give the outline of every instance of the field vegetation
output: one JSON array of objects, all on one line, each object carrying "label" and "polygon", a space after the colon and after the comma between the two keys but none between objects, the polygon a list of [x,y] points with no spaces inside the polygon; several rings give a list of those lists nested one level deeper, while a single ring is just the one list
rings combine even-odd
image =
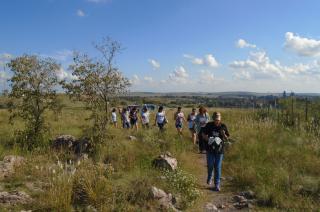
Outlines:
[{"label": "field vegetation", "polygon": [[[13,176],[3,179],[0,184],[2,189],[7,191],[20,190],[29,193],[34,201],[24,205],[6,206],[7,210],[30,209],[36,211],[59,211],[88,210],[95,208],[99,211],[151,211],[158,210],[158,203],[150,197],[150,186],[155,186],[173,194],[180,198],[181,210],[201,211],[206,200],[202,185],[205,181],[205,167],[194,159],[197,154],[197,147],[192,144],[189,132],[185,128],[183,138],[178,137],[174,127],[173,114],[174,108],[165,108],[169,121],[164,134],[159,133],[157,128],[133,130],[126,130],[107,125],[107,135],[101,143],[91,152],[87,160],[78,160],[74,153],[53,150],[50,145],[50,140],[61,134],[69,134],[79,137],[87,136],[87,130],[91,125],[90,117],[91,113],[81,104],[70,101],[65,95],[58,95],[58,99],[62,105],[60,113],[46,112],[44,117],[50,129],[46,135],[47,139],[40,148],[36,148],[31,151],[22,147],[17,141],[17,132],[25,127],[23,120],[19,119],[13,125],[9,124],[10,112],[6,109],[0,109],[0,157],[11,154],[23,156],[26,160],[25,164],[17,169]],[[261,119],[258,112],[251,109],[230,109],[210,108],[210,114],[217,110],[222,112],[223,120],[227,125],[232,136],[232,145],[228,148],[223,165],[223,176],[232,177],[231,187],[225,188],[232,192],[237,192],[250,189],[256,193],[257,199],[256,210],[295,211],[317,211],[320,207],[320,144],[319,137],[304,128],[287,127],[271,118]],[[177,172],[166,172],[152,168],[152,160],[167,150],[178,159],[179,167]],[[184,108],[184,113],[189,113],[192,108]],[[127,139],[131,135],[135,136],[138,140]],[[151,123],[155,120],[152,112]]]}]

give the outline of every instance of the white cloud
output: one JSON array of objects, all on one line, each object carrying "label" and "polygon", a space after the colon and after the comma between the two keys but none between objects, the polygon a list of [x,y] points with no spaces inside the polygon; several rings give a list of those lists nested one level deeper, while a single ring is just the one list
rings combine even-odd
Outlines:
[{"label": "white cloud", "polygon": [[83,10],[79,9],[78,9],[76,14],[78,15],[76,16],[83,17],[86,15]]},{"label": "white cloud", "polygon": [[233,75],[234,79],[239,80],[251,80],[251,75],[249,71],[241,70],[237,72],[233,72],[235,73]]},{"label": "white cloud", "polygon": [[153,78],[148,76],[146,76],[142,79],[144,79],[145,82],[146,80],[146,82],[151,84],[152,82],[153,84]]},{"label": "white cloud", "polygon": [[239,39],[236,43],[236,46],[239,48],[256,48],[256,45],[248,43],[247,41],[243,39]]},{"label": "white cloud", "polygon": [[215,58],[212,54],[208,54],[206,55],[202,58],[198,58],[188,54],[187,54],[182,55],[186,58],[190,59],[193,64],[198,65],[204,65],[211,68],[215,68],[219,66],[219,64]]},{"label": "white cloud", "polygon": [[318,40],[302,37],[298,36],[291,32],[287,32],[285,35],[285,48],[299,55],[300,56],[304,56],[311,57],[320,56],[320,40]]},{"label": "white cloud", "polygon": [[245,80],[254,79],[280,79],[284,80],[293,77],[304,75],[318,74],[318,71],[314,72],[317,67],[317,63],[315,62],[312,64],[304,64],[300,63],[290,66],[286,66],[282,65],[279,61],[272,62],[269,58],[266,53],[267,52],[251,52],[249,58],[246,60],[235,61],[230,64],[230,67],[235,70],[233,77],[237,79],[247,79]]},{"label": "white cloud", "polygon": [[179,66],[179,67],[174,70],[176,71],[173,71],[173,72],[169,74],[169,78],[172,82],[177,83],[181,83],[183,84],[187,82],[188,80],[189,75],[188,74],[186,70],[183,66]]},{"label": "white cloud", "polygon": [[60,69],[56,70],[56,75],[59,81],[60,80],[73,80],[77,79],[77,77],[68,72],[64,70],[65,69],[61,67]]},{"label": "white cloud", "polygon": [[207,70],[201,70],[200,72],[199,83],[202,84],[209,84],[214,82],[215,80],[214,74],[211,72]]},{"label": "white cloud", "polygon": [[212,54],[209,54],[205,56],[205,58],[204,63],[210,67],[215,68],[219,66],[219,65],[215,58]]},{"label": "white cloud", "polygon": [[153,59],[150,59],[148,60],[149,62],[152,66],[154,70],[156,70],[160,68],[160,63],[157,61]]},{"label": "white cloud", "polygon": [[140,79],[137,75],[133,75],[132,80],[131,78],[130,83],[134,85],[138,85],[140,83]]}]

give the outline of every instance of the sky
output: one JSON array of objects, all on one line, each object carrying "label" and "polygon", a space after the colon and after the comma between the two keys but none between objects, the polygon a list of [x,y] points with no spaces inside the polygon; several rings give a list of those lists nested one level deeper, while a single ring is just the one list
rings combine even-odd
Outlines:
[{"label": "sky", "polygon": [[132,82],[131,91],[161,92],[210,92],[233,91],[272,92],[294,91],[298,93],[309,92],[320,93],[320,29],[319,25],[320,15],[320,1],[315,0],[176,0],[0,0],[0,89],[8,88],[11,73],[5,64],[13,58],[25,54],[35,54],[56,59],[62,68],[56,72],[60,79],[73,79],[68,67],[72,62],[73,51],[85,52],[94,57],[100,56],[93,46],[93,42],[98,42],[108,35],[121,43],[124,49],[116,59],[116,66]]}]

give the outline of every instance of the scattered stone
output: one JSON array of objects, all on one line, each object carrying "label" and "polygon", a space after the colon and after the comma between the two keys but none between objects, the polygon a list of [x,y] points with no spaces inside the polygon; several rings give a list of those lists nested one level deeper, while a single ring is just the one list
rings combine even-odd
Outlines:
[{"label": "scattered stone", "polygon": [[183,202],[182,199],[180,195],[176,196],[173,196],[172,201],[173,204],[175,208],[180,209],[178,210],[182,210],[184,205],[183,206]]},{"label": "scattered stone", "polygon": [[151,194],[153,199],[157,200],[160,205],[160,207],[164,209],[178,212],[179,210],[174,206],[174,202],[176,201],[170,193],[168,194],[164,191],[153,186],[151,189]]},{"label": "scattered stone", "polygon": [[247,202],[247,199],[243,196],[239,195],[235,195],[233,198],[235,202],[241,202],[239,203]]},{"label": "scattered stone", "polygon": [[98,210],[94,207],[90,205],[89,204],[86,208],[86,211],[89,212],[97,212]]},{"label": "scattered stone", "polygon": [[76,140],[73,144],[73,148],[72,146],[74,152],[76,153],[74,154],[81,155],[85,153],[89,153],[91,150],[92,145],[91,144],[90,139],[86,137]]},{"label": "scattered stone", "polygon": [[2,191],[4,192],[0,192],[0,204],[13,205],[22,204],[26,204],[31,202],[32,200],[30,196],[24,192],[16,191],[8,192]]},{"label": "scattered stone", "polygon": [[81,154],[90,152],[91,146],[92,146],[89,138],[83,137],[85,138],[77,139],[71,135],[61,135],[57,137],[52,141],[52,148],[59,150],[69,151],[74,153],[78,155],[82,155]]},{"label": "scattered stone", "polygon": [[177,169],[177,159],[173,157],[172,157],[171,153],[167,152],[167,153],[161,155],[157,158],[153,160],[153,166],[157,168],[163,169],[167,169],[172,171]]},{"label": "scattered stone", "polygon": [[219,209],[225,209],[227,207],[223,204],[218,204],[217,207]]},{"label": "scattered stone", "polygon": [[0,179],[3,179],[8,177],[14,173],[15,169],[15,168],[20,166],[24,163],[25,159],[22,157],[21,156],[9,155],[4,157],[3,161],[0,161]]},{"label": "scattered stone", "polygon": [[132,137],[131,135],[127,138],[132,141],[136,141],[137,139],[137,137],[133,136]]},{"label": "scattered stone", "polygon": [[240,195],[248,199],[254,199],[255,197],[255,193],[253,191],[249,190],[247,191],[241,192]]},{"label": "scattered stone", "polygon": [[52,147],[55,149],[64,150],[68,149],[66,150],[71,150],[73,146],[73,144],[76,140],[77,139],[73,136],[71,135],[61,135],[57,137],[52,141]]},{"label": "scattered stone", "polygon": [[207,203],[205,206],[204,211],[207,212],[214,212],[218,211],[218,210],[217,206],[212,203]]},{"label": "scattered stone", "polygon": [[234,203],[233,205],[235,208],[240,210],[244,208],[248,208],[249,206],[250,205],[246,202],[236,202],[238,203]]}]

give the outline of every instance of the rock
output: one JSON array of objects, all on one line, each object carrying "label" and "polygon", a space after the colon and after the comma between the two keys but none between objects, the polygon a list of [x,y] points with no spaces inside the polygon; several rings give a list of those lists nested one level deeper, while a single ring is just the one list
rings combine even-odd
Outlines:
[{"label": "rock", "polygon": [[98,210],[94,207],[90,205],[89,204],[86,208],[86,212],[97,212]]},{"label": "rock", "polygon": [[76,140],[77,139],[73,136],[71,135],[61,135],[57,137],[52,141],[52,147],[55,149],[64,150],[68,149],[66,150],[71,150],[73,146],[73,144]]},{"label": "rock", "polygon": [[223,204],[218,204],[217,207],[219,209],[225,209],[227,207]]},{"label": "rock", "polygon": [[157,188],[153,186],[151,189],[152,197],[155,199],[159,199],[166,198],[168,196],[167,193],[162,190]]},{"label": "rock", "polygon": [[236,202],[238,203],[234,203],[233,205],[235,208],[240,210],[244,208],[248,208],[249,206],[250,205],[246,202]]},{"label": "rock", "polygon": [[53,140],[51,145],[53,149],[59,150],[70,151],[78,155],[82,155],[81,154],[90,152],[91,146],[92,146],[89,138],[83,137],[85,138],[77,139],[71,135],[60,135]]},{"label": "rock", "polygon": [[172,157],[170,153],[166,153],[159,156],[159,157],[153,160],[153,166],[157,168],[163,169],[167,169],[172,171],[177,169],[177,159],[173,157]]},{"label": "rock", "polygon": [[233,198],[234,201],[240,203],[244,203],[245,202],[246,204],[247,200],[244,196],[239,195],[235,195]]},{"label": "rock", "polygon": [[175,208],[180,209],[178,210],[182,210],[184,205],[183,206],[183,202],[182,199],[180,195],[176,196],[173,196],[172,201],[173,204]]},{"label": "rock", "polygon": [[0,204],[13,205],[22,204],[26,204],[31,202],[32,201],[31,197],[27,194],[23,192],[17,191],[7,192],[3,191],[5,192],[0,192]]},{"label": "rock", "polygon": [[129,135],[131,136],[128,136],[128,139],[132,141],[136,141],[137,139],[137,137],[133,136]]},{"label": "rock", "polygon": [[80,139],[79,139],[74,142],[73,141],[73,145],[72,148],[75,154],[80,155],[87,153],[89,153],[91,150],[92,146],[89,138],[85,137]]},{"label": "rock", "polygon": [[207,203],[205,206],[204,211],[207,212],[214,212],[218,211],[218,208],[216,207],[217,206],[212,203]]},{"label": "rock", "polygon": [[15,168],[20,166],[24,163],[25,159],[22,157],[21,156],[9,155],[4,157],[3,161],[0,161],[0,179],[6,178],[13,174],[15,170]]},{"label": "rock", "polygon": [[174,199],[171,193],[168,194],[164,191],[153,186],[151,189],[151,194],[153,199],[157,200],[160,205],[160,207],[164,209],[178,212],[179,210],[175,208],[174,203]]},{"label": "rock", "polygon": [[255,197],[255,193],[253,191],[249,190],[247,191],[241,192],[240,195],[248,199],[254,199]]}]

